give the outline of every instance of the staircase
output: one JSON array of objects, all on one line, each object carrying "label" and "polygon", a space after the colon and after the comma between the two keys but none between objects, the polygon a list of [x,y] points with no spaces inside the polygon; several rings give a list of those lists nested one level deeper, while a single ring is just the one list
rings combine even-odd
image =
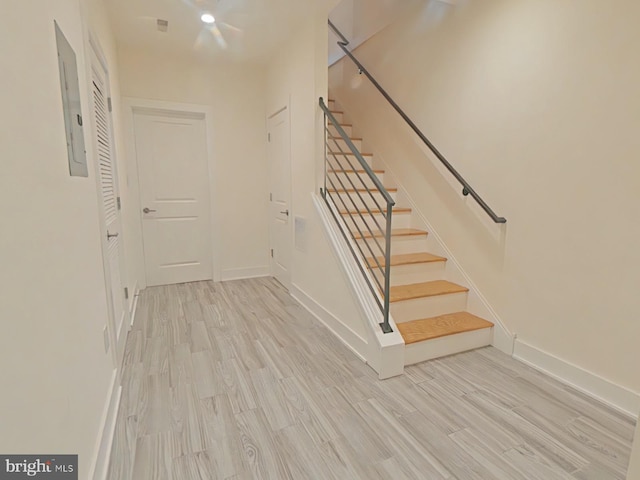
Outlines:
[{"label": "staircase", "polygon": [[[418,218],[411,209],[399,203],[397,188],[386,181],[384,171],[375,161],[373,153],[362,153],[361,156],[396,203],[393,209],[392,220],[390,265],[386,265],[385,256],[380,254],[371,244],[386,247],[385,235],[379,225],[385,221],[377,206],[385,204],[379,191],[374,189],[372,179],[362,179],[364,170],[337,129],[328,121],[327,136],[327,193],[331,197],[335,212],[347,227],[349,235],[365,255],[357,255],[363,270],[369,272],[378,286],[384,285],[384,270],[390,266],[389,296],[390,314],[405,342],[405,366],[419,362],[489,345],[493,339],[492,323],[466,311],[469,288],[447,280],[447,259],[428,251],[427,232],[419,223]],[[364,139],[353,134],[353,125],[345,120],[345,114],[333,99],[326,106],[358,151],[362,151]],[[377,287],[381,297],[385,295],[381,288]]]}]

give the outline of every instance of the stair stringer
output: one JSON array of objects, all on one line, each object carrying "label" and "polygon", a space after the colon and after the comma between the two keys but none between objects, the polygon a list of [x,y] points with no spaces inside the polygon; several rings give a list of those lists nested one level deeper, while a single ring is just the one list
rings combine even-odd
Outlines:
[{"label": "stair stringer", "polygon": [[469,288],[467,300],[467,311],[490,321],[494,323],[492,345],[512,357],[513,353],[516,337],[506,326],[492,306],[457,260],[424,214],[420,209],[409,193],[398,180],[393,171],[382,155],[376,152],[375,161],[378,167],[384,168],[386,177],[390,179],[393,185],[398,188],[398,199],[405,205],[412,209],[411,220],[412,227],[426,229],[429,233],[427,239],[429,252],[448,258],[445,270],[445,279],[465,286]]},{"label": "stair stringer", "polygon": [[[349,284],[365,319],[368,334],[365,361],[377,372],[380,379],[384,379],[403,374],[404,368],[405,343],[397,328],[393,318],[388,319],[394,332],[383,334],[379,325],[382,321],[383,316],[351,252],[347,243],[322,197],[317,194],[312,193],[313,201],[328,239],[340,265],[348,279]],[[348,340],[341,338],[345,343]]]}]

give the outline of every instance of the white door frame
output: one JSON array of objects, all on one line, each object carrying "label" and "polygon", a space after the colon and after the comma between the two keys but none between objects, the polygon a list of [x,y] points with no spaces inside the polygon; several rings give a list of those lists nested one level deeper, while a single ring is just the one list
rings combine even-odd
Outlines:
[{"label": "white door frame", "polygon": [[[286,102],[279,103],[278,106],[267,113],[264,126],[268,129],[270,119],[284,110],[287,110],[288,120],[287,122],[289,130],[289,161],[288,165],[289,173],[289,217],[288,228],[290,252],[289,279],[289,284],[284,286],[290,290],[293,283],[294,243],[294,235],[295,211],[293,199],[293,175],[291,149],[291,141],[292,137],[291,132],[291,112],[290,107],[291,103],[288,97]],[[272,248],[271,240],[272,238],[271,231],[272,227],[271,218],[271,212],[269,208],[269,248]],[[269,269],[271,276],[275,276],[272,259],[269,257]],[[269,172],[272,167],[270,163],[270,158],[267,157]],[[271,192],[271,184],[269,180],[268,189]]]},{"label": "white door frame", "polygon": [[210,219],[213,280],[217,282],[221,280],[220,261],[220,249],[221,241],[220,237],[218,204],[216,197],[218,179],[216,175],[215,152],[213,138],[213,108],[205,105],[178,103],[130,97],[123,97],[123,121],[126,140],[127,156],[129,160],[129,177],[127,181],[131,193],[130,200],[130,208],[138,212],[134,215],[138,245],[136,271],[141,288],[147,288],[142,230],[142,219],[140,195],[139,171],[135,145],[135,134],[134,117],[135,113],[140,112],[167,114],[178,112],[203,115],[205,124],[207,148],[207,159],[209,182]]},{"label": "white door frame", "polygon": [[[121,365],[124,355],[124,348],[131,319],[131,313],[128,302],[124,302],[123,318],[119,326],[113,308],[112,300],[108,297],[121,294],[124,292],[111,292],[111,275],[107,257],[105,240],[107,233],[104,222],[104,214],[101,197],[101,183],[98,158],[95,152],[97,148],[95,134],[96,128],[94,124],[96,115],[94,102],[89,101],[89,109],[90,115],[92,155],[94,159],[94,173],[98,196],[99,226],[101,236],[100,243],[103,254],[105,289],[107,300],[108,321],[107,326],[111,355],[114,367],[119,375]],[[90,89],[88,93],[91,97],[93,77],[93,70],[94,61],[92,51],[104,71],[107,88],[110,96],[110,78],[108,64],[102,49],[95,36],[89,31],[89,45],[91,50],[87,63],[88,76]],[[123,289],[126,285],[127,269],[126,259],[124,253],[124,222],[122,211],[118,210],[120,218],[120,226],[118,250],[120,273],[120,282]],[[109,124],[110,134],[110,151],[113,168],[114,180],[118,185],[118,197],[120,190],[118,171],[118,162],[113,124],[112,112],[108,112],[107,120]],[[130,291],[129,295],[134,295],[135,291]]]}]

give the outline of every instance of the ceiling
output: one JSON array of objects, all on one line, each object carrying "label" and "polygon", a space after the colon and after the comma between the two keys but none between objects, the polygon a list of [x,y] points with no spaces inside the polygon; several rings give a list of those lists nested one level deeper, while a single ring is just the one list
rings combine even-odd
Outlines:
[{"label": "ceiling", "polygon": [[[354,48],[390,24],[404,10],[417,3],[428,3],[434,1],[453,3],[454,0],[105,0],[117,42],[120,48],[131,48],[156,54],[195,58],[202,61],[224,59],[228,60],[265,63],[302,20],[312,15],[317,4],[335,5],[330,15],[332,21],[350,41],[350,49]],[[329,64],[333,63],[342,56],[342,51],[336,45],[337,37],[331,32],[329,38]],[[200,19],[201,13],[212,13],[216,19],[214,26],[207,26]],[[168,20],[167,32],[158,31],[157,20]]]},{"label": "ceiling", "polygon": [[[349,48],[354,49],[358,46],[393,22],[404,10],[418,3],[423,3],[427,0],[342,0],[330,13],[329,17],[332,22],[349,41]],[[333,64],[345,54],[337,45],[338,38],[330,29],[329,38],[329,64]]]},{"label": "ceiling", "polygon": [[[444,3],[452,5],[456,4],[458,0],[341,0],[330,13],[329,17],[332,22],[349,41],[349,49],[352,50],[392,23],[405,11],[416,5],[422,4],[426,7],[433,3]],[[329,65],[333,64],[344,56],[344,52],[337,45],[338,37],[330,29],[329,36]]]},{"label": "ceiling", "polygon": [[[166,55],[194,57],[203,60],[229,59],[234,61],[265,62],[279,45],[286,40],[299,21],[311,14],[316,2],[309,0],[107,0],[106,3],[118,45],[122,48],[132,48]],[[203,12],[211,12],[217,20],[212,27],[201,23],[200,17]],[[166,34],[157,30],[157,19],[167,20],[169,24]]]}]

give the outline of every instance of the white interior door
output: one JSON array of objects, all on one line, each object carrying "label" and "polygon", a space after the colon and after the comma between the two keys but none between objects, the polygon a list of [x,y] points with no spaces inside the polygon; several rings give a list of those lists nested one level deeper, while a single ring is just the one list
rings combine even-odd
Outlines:
[{"label": "white interior door", "polygon": [[291,278],[290,269],[292,248],[291,213],[291,181],[289,109],[285,108],[268,118],[268,155],[270,171],[270,232],[271,254],[271,272],[283,285],[289,287]]},{"label": "white interior door", "polygon": [[155,112],[142,110],[134,112],[135,145],[139,172],[140,196],[142,212],[144,254],[147,285],[152,286],[213,279],[210,209],[210,195],[205,121],[203,114],[191,114],[184,112]]},{"label": "white interior door", "polygon": [[107,71],[93,50],[92,52],[92,82],[93,120],[93,138],[99,193],[103,256],[109,316],[108,332],[116,366],[120,364],[124,352],[124,348],[129,322],[129,318],[121,272],[124,267],[124,258],[117,170],[113,146],[109,85]]}]

